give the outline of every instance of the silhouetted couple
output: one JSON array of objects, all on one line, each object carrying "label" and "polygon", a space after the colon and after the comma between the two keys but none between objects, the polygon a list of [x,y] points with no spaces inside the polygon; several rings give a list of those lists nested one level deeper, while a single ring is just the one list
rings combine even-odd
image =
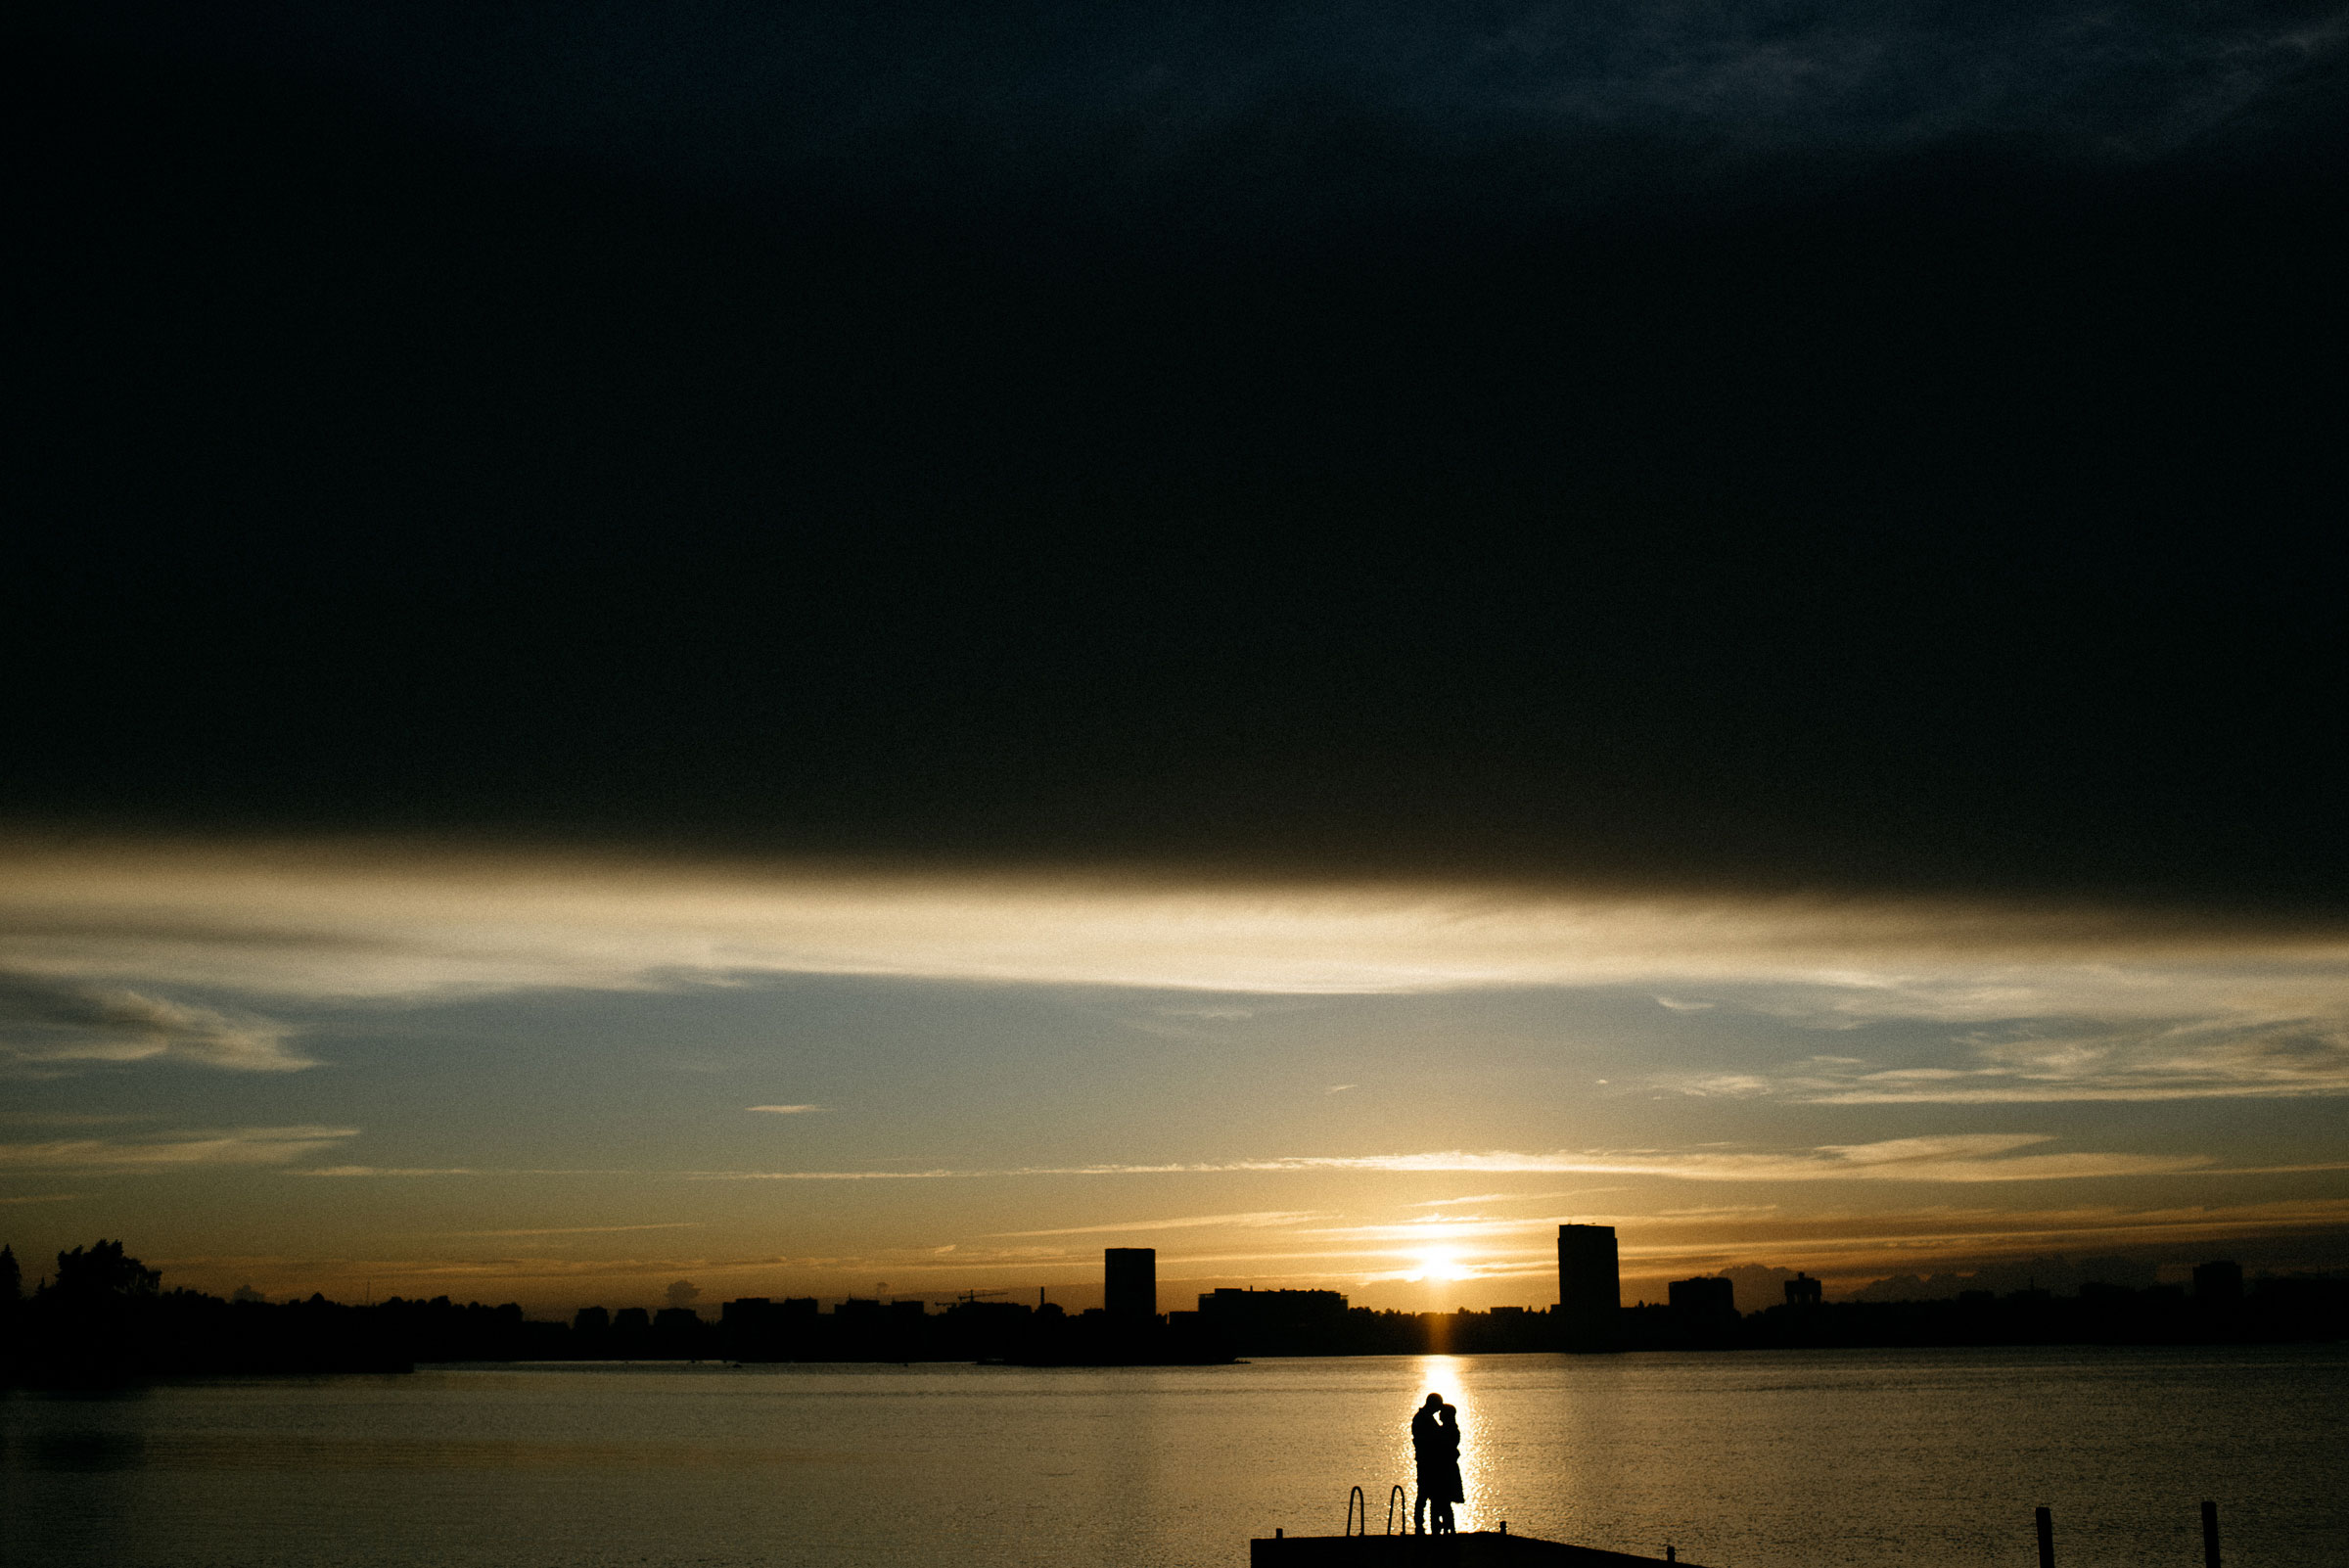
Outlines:
[{"label": "silhouetted couple", "polygon": [[1413,1533],[1456,1534],[1452,1505],[1465,1500],[1458,1459],[1461,1441],[1456,1409],[1436,1393],[1430,1393],[1410,1423],[1416,1477],[1417,1496],[1413,1514]]}]

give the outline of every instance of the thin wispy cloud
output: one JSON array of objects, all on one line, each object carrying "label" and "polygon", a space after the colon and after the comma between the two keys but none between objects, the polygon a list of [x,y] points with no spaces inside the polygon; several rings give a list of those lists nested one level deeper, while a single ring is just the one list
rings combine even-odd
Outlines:
[{"label": "thin wispy cloud", "polygon": [[508,1168],[486,1167],[404,1167],[344,1164],[297,1169],[284,1174],[299,1176],[336,1178],[466,1176],[495,1177],[518,1176],[637,1176],[662,1175],[629,1168]]},{"label": "thin wispy cloud", "polygon": [[750,1112],[779,1115],[794,1115],[824,1112],[830,1108],[819,1104],[765,1104],[747,1107]]},{"label": "thin wispy cloud", "polygon": [[0,1111],[0,1125],[62,1127],[84,1127],[118,1126],[159,1120],[155,1113],[89,1113],[55,1110],[24,1110],[21,1111]]},{"label": "thin wispy cloud", "polygon": [[1423,1208],[1451,1207],[1466,1204],[1507,1200],[1513,1195],[1498,1193],[1485,1193],[1466,1196],[1416,1201],[1405,1207]]},{"label": "thin wispy cloud", "polygon": [[1747,1222],[1694,1224],[1663,1239],[1631,1243],[1622,1249],[1625,1270],[1648,1278],[1715,1269],[1734,1263],[1763,1262],[1809,1268],[1816,1273],[1873,1273],[1948,1267],[1953,1260],[1993,1260],[2058,1251],[2221,1246],[2240,1237],[2336,1231],[2349,1226],[2349,1198],[2306,1198],[2236,1204],[2088,1205],[2017,1210],[1945,1207],[1867,1214],[1755,1217]]},{"label": "thin wispy cloud", "polygon": [[2068,1179],[2210,1172],[2217,1163],[2209,1156],[2103,1152],[2019,1153],[2054,1139],[2048,1133],[1985,1133],[1925,1136],[1777,1152],[1738,1152],[1720,1149],[1542,1152],[1462,1150],[1358,1156],[1299,1156],[1188,1163],[1082,1165],[898,1172],[700,1172],[694,1176],[725,1180],[923,1180],[990,1177],[1087,1176],[1350,1171],[1354,1172],[1635,1175],[1704,1180],[1848,1180],[1964,1182]]},{"label": "thin wispy cloud", "polygon": [[1845,1105],[2121,1102],[2349,1095],[2349,1025],[2339,1020],[2305,1018],[2252,1024],[2205,1017],[2154,1025],[2025,1021],[1998,1030],[1974,1030],[1953,1041],[1951,1056],[1934,1065],[1884,1066],[1860,1057],[1819,1056],[1757,1071],[1687,1073],[1658,1076],[1650,1083],[1674,1092],[1708,1098],[1781,1098],[1801,1103]]},{"label": "thin wispy cloud", "polygon": [[276,1258],[259,1255],[211,1256],[197,1254],[152,1258],[174,1277],[201,1271],[228,1277],[274,1278],[285,1282],[280,1288],[321,1280],[355,1294],[364,1281],[373,1285],[375,1294],[443,1292],[503,1286],[508,1282],[635,1279],[647,1303],[661,1298],[667,1283],[682,1273],[723,1276],[734,1272],[788,1268],[866,1267],[866,1260],[776,1255],[715,1256],[640,1255],[567,1257],[536,1253],[502,1253],[476,1257],[417,1257]]},{"label": "thin wispy cloud", "polygon": [[1469,1215],[1451,1219],[1430,1216],[1397,1222],[1304,1227],[1298,1233],[1319,1237],[1392,1242],[1400,1247],[1423,1248],[1432,1244],[1497,1237],[1523,1238],[1531,1229],[1560,1222],[1526,1217],[1503,1219]]},{"label": "thin wispy cloud", "polygon": [[290,1126],[161,1132],[131,1138],[81,1138],[0,1144],[0,1171],[73,1171],[94,1174],[135,1174],[212,1166],[279,1166],[337,1147],[359,1132],[357,1129],[315,1126]]},{"label": "thin wispy cloud", "polygon": [[[1877,1181],[1973,1183],[2166,1176],[2280,1174],[2349,1169],[2349,1160],[2223,1167],[2212,1155],[2041,1150],[2054,1135],[2034,1132],[1937,1135],[1773,1151],[1712,1147],[1686,1150],[1442,1151],[1353,1156],[1320,1155],[1189,1162],[889,1170],[695,1170],[396,1167],[345,1164],[293,1169],[287,1175],[323,1177],[619,1176],[644,1179],[775,1182],[918,1182],[988,1179],[1350,1172],[1407,1174],[1589,1174],[1721,1181]],[[281,1163],[329,1144],[313,1141],[175,1141],[122,1144],[90,1139],[0,1146],[0,1167],[71,1168],[104,1164]],[[1236,1214],[1009,1232],[1002,1235],[1077,1234],[1225,1223],[1285,1223],[1313,1217],[1301,1211],[1253,1211]],[[1415,1207],[1584,1197],[1624,1188],[1600,1187],[1538,1194],[1487,1194],[1481,1199],[1430,1200]],[[1466,1222],[1463,1217],[1429,1216],[1429,1222]]]},{"label": "thin wispy cloud", "polygon": [[49,1076],[88,1065],[162,1061],[232,1072],[268,1073],[299,1071],[318,1064],[288,1045],[289,1027],[252,1014],[237,1016],[126,989],[25,974],[0,974],[0,1062],[31,1076]]},{"label": "thin wispy cloud", "polygon": [[1221,1226],[1263,1228],[1300,1224],[1322,1217],[1315,1212],[1263,1211],[1138,1221],[1111,1223],[998,1232],[992,1234],[1008,1237],[1034,1237],[1159,1231]]},{"label": "thin wispy cloud", "polygon": [[1999,1181],[2159,1174],[2203,1169],[2214,1163],[2207,1156],[2102,1153],[2022,1154],[2015,1152],[2053,1140],[2047,1134],[1959,1134],[1908,1138],[1782,1152],[1677,1151],[1607,1151],[1547,1153],[1452,1151],[1359,1157],[1305,1157],[1238,1165],[1234,1169],[1413,1172],[1573,1173],[1662,1176],[1686,1179],[1734,1180],[1808,1180]]},{"label": "thin wispy cloud", "polygon": [[453,1237],[517,1238],[619,1233],[703,1227],[705,1222],[672,1222],[648,1223],[498,1229],[440,1232],[437,1234]]},{"label": "thin wispy cloud", "polygon": [[1421,1200],[1405,1206],[1414,1208],[1431,1208],[1453,1207],[1466,1204],[1541,1202],[1549,1202],[1627,1191],[1624,1186],[1587,1186],[1568,1189],[1522,1192],[1491,1192],[1460,1197]]}]

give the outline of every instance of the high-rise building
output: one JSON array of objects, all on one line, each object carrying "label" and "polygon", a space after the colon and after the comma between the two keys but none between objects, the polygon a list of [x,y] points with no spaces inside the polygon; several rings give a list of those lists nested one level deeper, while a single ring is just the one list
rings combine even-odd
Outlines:
[{"label": "high-rise building", "polygon": [[1799,1271],[1794,1278],[1783,1282],[1784,1303],[1790,1308],[1803,1309],[1819,1308],[1822,1303],[1822,1283]]},{"label": "high-rise building", "polygon": [[1619,1255],[1616,1233],[1611,1225],[1560,1224],[1558,1238],[1560,1344],[1567,1350],[1602,1350],[1614,1348],[1618,1342],[1620,1300]]},{"label": "high-rise building", "polygon": [[1157,1314],[1155,1248],[1109,1248],[1105,1250],[1105,1310],[1110,1318],[1128,1321],[1153,1320]]}]

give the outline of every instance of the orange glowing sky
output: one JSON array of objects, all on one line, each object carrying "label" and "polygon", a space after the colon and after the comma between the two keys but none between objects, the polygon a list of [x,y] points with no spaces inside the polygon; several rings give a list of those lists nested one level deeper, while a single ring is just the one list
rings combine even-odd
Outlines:
[{"label": "orange glowing sky", "polygon": [[24,1258],[117,1234],[176,1281],[215,1291],[519,1298],[536,1311],[653,1302],[682,1279],[710,1303],[736,1295],[1047,1291],[1073,1306],[1097,1297],[1101,1247],[1156,1246],[1165,1306],[1217,1284],[1331,1286],[1366,1304],[1426,1309],[1550,1301],[1553,1226],[1570,1219],[1619,1226],[1630,1300],[1681,1275],[1742,1264],[1806,1269],[1844,1289],[1875,1277],[2042,1256],[2118,1255],[2173,1269],[2222,1251],[2284,1267],[2333,1259],[2348,1228],[2349,945],[2339,931],[2050,904],[1673,895],[1572,888],[942,874],[465,849],[375,842],[18,842],[1,884],[8,1108],[0,1125],[0,1224]]}]

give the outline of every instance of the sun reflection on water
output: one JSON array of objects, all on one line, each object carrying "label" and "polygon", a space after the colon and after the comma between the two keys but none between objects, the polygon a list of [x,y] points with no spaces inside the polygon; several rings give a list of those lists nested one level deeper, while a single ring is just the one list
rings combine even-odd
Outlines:
[{"label": "sun reflection on water", "polygon": [[[1454,1526],[1463,1534],[1481,1527],[1474,1520],[1482,1517],[1480,1504],[1487,1491],[1483,1484],[1480,1408],[1466,1377],[1467,1369],[1459,1357],[1433,1355],[1417,1359],[1417,1402],[1430,1392],[1440,1393],[1455,1409],[1462,1440],[1459,1460],[1465,1501],[1454,1505]],[[1416,1479],[1406,1415],[1400,1432],[1399,1474]],[[1411,1490],[1411,1502],[1417,1503],[1415,1486]]]}]

